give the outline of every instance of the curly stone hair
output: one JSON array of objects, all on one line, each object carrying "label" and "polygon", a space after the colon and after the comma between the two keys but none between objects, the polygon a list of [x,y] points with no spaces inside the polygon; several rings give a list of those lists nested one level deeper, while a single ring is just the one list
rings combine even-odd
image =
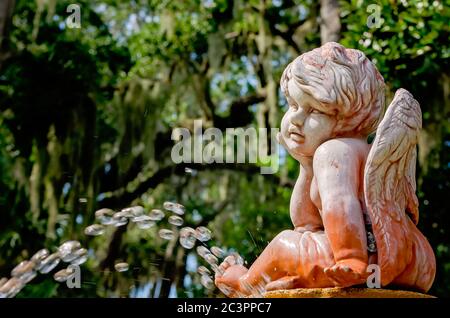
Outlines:
[{"label": "curly stone hair", "polygon": [[347,49],[343,46],[334,42],[329,42],[320,47],[301,55],[288,65],[284,71],[280,82],[283,93],[289,97],[288,82],[292,78],[305,93],[309,94],[321,103],[324,107],[333,109],[337,117],[338,121],[335,131],[335,136],[345,136],[351,134],[366,136],[375,131],[381,117],[385,101],[385,85],[382,76],[374,65],[361,51],[353,49]]}]

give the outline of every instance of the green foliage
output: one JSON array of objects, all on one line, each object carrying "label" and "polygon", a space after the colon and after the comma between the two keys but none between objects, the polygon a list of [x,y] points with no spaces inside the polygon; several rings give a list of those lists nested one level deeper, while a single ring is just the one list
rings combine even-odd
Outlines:
[{"label": "green foliage", "polygon": [[[450,50],[448,46],[450,15],[449,7],[440,1],[396,1],[383,0],[376,3],[379,11],[365,10],[372,3],[369,1],[355,0],[350,2],[341,1],[341,13],[344,29],[342,33],[343,37],[341,43],[346,46],[360,49],[374,62],[390,87],[392,91],[402,87],[411,91],[422,107],[425,121],[439,119],[442,106],[430,104],[434,95],[433,88],[437,88],[443,79],[436,75],[443,71],[448,73]],[[379,15],[380,25],[368,26],[370,13],[375,17]]]}]

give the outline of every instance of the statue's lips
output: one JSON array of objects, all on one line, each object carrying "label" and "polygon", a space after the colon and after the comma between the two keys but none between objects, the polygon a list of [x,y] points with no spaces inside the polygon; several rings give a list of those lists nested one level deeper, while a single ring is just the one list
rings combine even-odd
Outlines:
[{"label": "statue's lips", "polygon": [[300,143],[304,142],[305,138],[302,134],[295,132],[290,132],[289,135],[290,139],[291,139],[296,142]]}]

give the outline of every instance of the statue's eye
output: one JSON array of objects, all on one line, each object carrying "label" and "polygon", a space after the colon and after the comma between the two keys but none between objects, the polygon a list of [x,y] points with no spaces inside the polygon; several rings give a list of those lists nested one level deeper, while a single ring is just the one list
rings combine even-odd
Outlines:
[{"label": "statue's eye", "polygon": [[319,109],[311,108],[310,111],[310,113],[315,114],[324,114],[324,113],[318,110]]}]

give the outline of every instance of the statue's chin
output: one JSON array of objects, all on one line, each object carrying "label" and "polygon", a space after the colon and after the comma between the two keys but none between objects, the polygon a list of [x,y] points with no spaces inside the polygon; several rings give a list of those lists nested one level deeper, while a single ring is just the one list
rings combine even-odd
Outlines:
[{"label": "statue's chin", "polygon": [[297,158],[304,157],[311,157],[314,153],[313,151],[309,151],[306,148],[304,144],[300,144],[291,140],[288,143],[289,148],[289,152],[292,156],[293,157],[297,159]]}]

